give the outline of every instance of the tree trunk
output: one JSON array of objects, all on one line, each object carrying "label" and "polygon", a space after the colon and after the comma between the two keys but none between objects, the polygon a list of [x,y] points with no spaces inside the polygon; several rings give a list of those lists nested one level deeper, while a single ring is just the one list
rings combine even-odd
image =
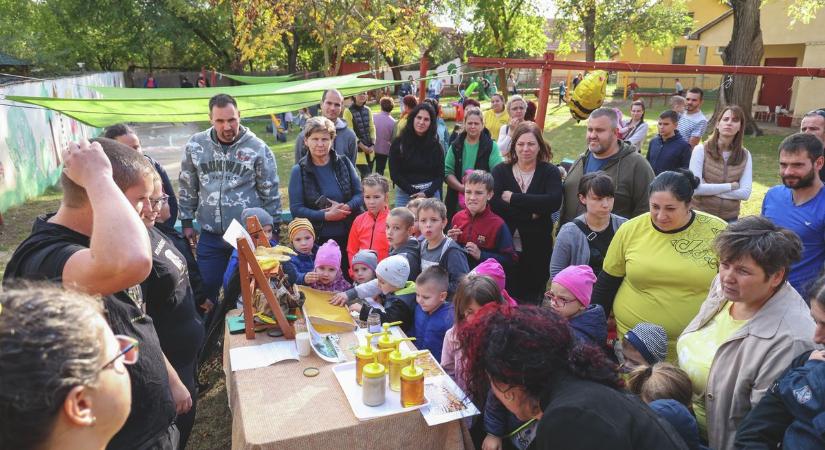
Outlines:
[{"label": "tree trunk", "polygon": [[596,7],[595,2],[588,2],[583,17],[584,36],[585,44],[585,56],[587,62],[595,62],[596,58],[595,30],[596,20]]},{"label": "tree trunk", "polygon": [[[760,12],[761,0],[732,0],[730,3],[732,7],[734,20],[731,39],[724,52],[723,59],[725,65],[745,65],[756,66],[760,65],[764,51],[760,20]],[[719,92],[719,100],[710,123],[715,125],[719,115],[724,107],[731,104],[740,106],[743,110],[746,117],[752,117],[751,109],[758,76],[732,75],[732,82],[723,82]],[[761,131],[754,121],[749,120],[745,130],[746,134],[761,135]]]},{"label": "tree trunk", "polygon": [[509,94],[507,86],[507,79],[506,70],[503,68],[499,68],[497,71],[498,81],[498,85],[499,93],[503,94],[503,97],[506,103],[508,98]]}]

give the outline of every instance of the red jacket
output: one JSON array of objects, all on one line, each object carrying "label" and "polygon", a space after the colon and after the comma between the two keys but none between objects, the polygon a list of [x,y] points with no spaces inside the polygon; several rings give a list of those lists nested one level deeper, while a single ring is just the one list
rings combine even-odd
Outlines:
[{"label": "red jacket", "polygon": [[469,242],[476,243],[481,251],[481,259],[473,262],[473,258],[468,258],[471,268],[479,262],[491,257],[499,261],[503,267],[507,267],[517,259],[513,246],[512,237],[508,228],[501,217],[492,212],[489,203],[485,210],[476,216],[472,216],[466,208],[456,213],[452,220],[452,228],[458,227],[462,232],[455,241],[463,247]]},{"label": "red jacket", "polygon": [[348,259],[351,267],[352,258],[359,250],[366,249],[372,249],[377,253],[379,262],[389,255],[389,244],[386,235],[386,220],[389,209],[385,206],[376,218],[367,211],[356,217],[350,229],[347,245],[347,249]]}]

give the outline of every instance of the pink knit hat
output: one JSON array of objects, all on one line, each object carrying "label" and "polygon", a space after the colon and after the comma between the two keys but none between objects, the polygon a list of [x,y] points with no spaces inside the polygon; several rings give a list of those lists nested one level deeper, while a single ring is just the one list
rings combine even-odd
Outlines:
[{"label": "pink knit hat", "polygon": [[488,258],[477,266],[470,272],[473,274],[487,276],[494,280],[500,289],[503,297],[510,306],[517,306],[518,302],[509,295],[505,288],[506,277],[502,266],[498,261],[492,258]]},{"label": "pink knit hat", "polygon": [[334,240],[330,239],[319,248],[316,255],[314,263],[314,267],[317,268],[321,266],[329,266],[334,267],[340,270],[341,264],[341,257],[342,259],[341,251],[338,245]]},{"label": "pink knit hat", "polygon": [[576,266],[569,266],[557,274],[552,280],[553,283],[557,283],[569,290],[584,307],[588,307],[590,305],[593,286],[596,281],[596,277],[591,267],[586,265],[578,265]]}]

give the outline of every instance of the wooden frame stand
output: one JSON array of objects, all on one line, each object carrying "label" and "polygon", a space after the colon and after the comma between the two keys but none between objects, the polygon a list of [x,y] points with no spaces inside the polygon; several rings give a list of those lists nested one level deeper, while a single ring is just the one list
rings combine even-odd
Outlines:
[{"label": "wooden frame stand", "polygon": [[[280,304],[269,283],[270,274],[263,271],[255,256],[252,247],[245,238],[238,238],[237,243],[242,298],[245,335],[247,339],[255,339],[253,303],[252,299],[256,290],[260,290],[265,297],[275,317],[278,326],[286,339],[295,339],[295,332],[293,326],[288,322],[281,308]],[[256,216],[248,217],[246,226],[250,235],[258,246],[271,247]]]}]

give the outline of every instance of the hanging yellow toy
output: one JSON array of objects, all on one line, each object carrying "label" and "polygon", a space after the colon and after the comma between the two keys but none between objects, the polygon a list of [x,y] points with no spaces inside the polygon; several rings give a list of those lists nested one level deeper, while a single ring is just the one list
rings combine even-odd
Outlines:
[{"label": "hanging yellow toy", "polygon": [[587,74],[571,94],[568,104],[572,117],[578,121],[587,119],[592,111],[602,106],[606,96],[606,89],[608,77],[607,71],[597,70]]}]

